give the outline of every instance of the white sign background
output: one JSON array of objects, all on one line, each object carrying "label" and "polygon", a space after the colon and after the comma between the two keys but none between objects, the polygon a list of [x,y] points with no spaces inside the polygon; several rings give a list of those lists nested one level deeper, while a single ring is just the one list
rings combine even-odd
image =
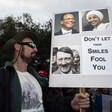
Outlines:
[{"label": "white sign background", "polygon": [[112,35],[108,36],[87,36],[82,37],[82,52],[83,66],[84,64],[83,69],[83,74],[87,74],[92,75],[92,74],[103,75],[103,74],[110,75],[112,74]]}]

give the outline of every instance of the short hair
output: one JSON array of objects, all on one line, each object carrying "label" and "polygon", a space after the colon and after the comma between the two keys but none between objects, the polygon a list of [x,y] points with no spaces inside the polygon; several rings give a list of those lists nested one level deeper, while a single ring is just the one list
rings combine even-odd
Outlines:
[{"label": "short hair", "polygon": [[61,47],[58,51],[58,52],[62,52],[71,54],[72,58],[73,57],[73,53],[71,49],[68,47]]},{"label": "short hair", "polygon": [[61,20],[63,20],[65,15],[70,14],[74,15],[71,13],[66,13],[61,16]]},{"label": "short hair", "polygon": [[53,55],[54,57],[57,53],[58,49],[59,48],[55,47],[53,49]]}]

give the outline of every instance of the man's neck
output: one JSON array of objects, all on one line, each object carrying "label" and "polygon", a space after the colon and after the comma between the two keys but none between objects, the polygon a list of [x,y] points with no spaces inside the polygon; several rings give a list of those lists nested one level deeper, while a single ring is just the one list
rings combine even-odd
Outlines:
[{"label": "man's neck", "polygon": [[22,61],[18,61],[14,63],[14,68],[19,71],[22,72],[26,72],[27,70],[27,66],[28,64]]},{"label": "man's neck", "polygon": [[72,34],[72,30],[71,29],[69,30],[64,30],[62,27],[62,34],[67,35]]},{"label": "man's neck", "polygon": [[68,31],[72,29],[73,28],[68,28],[62,27],[63,30]]}]

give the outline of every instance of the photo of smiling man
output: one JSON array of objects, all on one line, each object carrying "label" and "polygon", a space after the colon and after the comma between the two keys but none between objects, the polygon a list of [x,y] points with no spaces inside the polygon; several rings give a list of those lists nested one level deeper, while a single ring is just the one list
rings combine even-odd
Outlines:
[{"label": "photo of smiling man", "polygon": [[68,13],[56,15],[55,18],[56,22],[55,20],[55,35],[54,33],[55,37],[57,35],[71,35],[69,34],[79,33],[79,29],[78,16],[78,12],[74,12],[76,13]]},{"label": "photo of smiling man", "polygon": [[72,49],[68,47],[62,47],[58,49],[56,56],[57,62],[56,60],[58,68],[55,72],[52,73],[55,74],[75,74],[79,73],[76,71],[77,70],[73,68],[74,60],[74,55]]}]

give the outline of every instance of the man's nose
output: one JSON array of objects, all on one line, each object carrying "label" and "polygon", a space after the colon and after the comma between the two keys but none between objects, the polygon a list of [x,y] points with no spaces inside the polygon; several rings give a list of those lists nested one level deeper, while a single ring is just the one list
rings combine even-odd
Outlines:
[{"label": "man's nose", "polygon": [[95,18],[91,18],[91,21],[95,20],[93,19]]},{"label": "man's nose", "polygon": [[38,50],[35,46],[34,50],[37,52]]},{"label": "man's nose", "polygon": [[66,62],[64,58],[62,61],[63,66],[65,63],[66,65]]}]

